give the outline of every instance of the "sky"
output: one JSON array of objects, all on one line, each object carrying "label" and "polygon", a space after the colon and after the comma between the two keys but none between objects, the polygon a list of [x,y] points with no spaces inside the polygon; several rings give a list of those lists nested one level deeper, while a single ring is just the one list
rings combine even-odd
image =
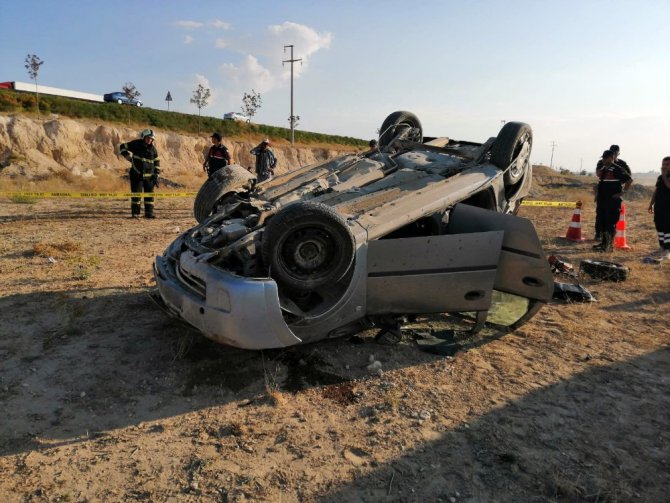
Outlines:
[{"label": "sky", "polygon": [[261,94],[262,105],[253,121],[289,128],[291,80],[290,51],[283,46],[294,45],[293,73],[294,114],[300,117],[298,129],[368,139],[375,137],[385,117],[396,110],[409,110],[419,117],[426,135],[480,142],[497,135],[504,121],[528,122],[535,132],[531,162],[576,171],[593,170],[603,151],[613,143],[621,146],[621,156],[635,172],[658,171],[662,158],[670,154],[670,0],[611,1],[497,0],[340,0],[336,1],[120,0],[109,2],[74,0],[1,0],[0,5],[0,81],[31,81],[24,66],[27,54],[36,54],[43,62],[38,75],[38,84],[99,94],[120,90],[127,81],[135,85],[145,106],[167,110],[166,93],[171,92],[170,110],[197,114],[197,108],[189,102],[200,83],[213,93],[203,115],[221,117],[225,112],[241,111],[243,93],[255,90]]}]

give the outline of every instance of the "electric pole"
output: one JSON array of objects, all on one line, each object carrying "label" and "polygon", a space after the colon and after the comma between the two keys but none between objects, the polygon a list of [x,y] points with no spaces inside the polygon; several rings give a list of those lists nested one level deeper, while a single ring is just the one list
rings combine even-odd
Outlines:
[{"label": "electric pole", "polygon": [[291,144],[294,145],[294,133],[296,118],[294,114],[293,107],[293,65],[295,62],[302,61],[302,59],[294,59],[293,54],[294,45],[284,45],[284,51],[285,53],[288,46],[290,49],[290,60],[282,60],[282,67],[286,63],[291,63],[291,73],[290,96],[290,116],[289,118],[291,130]]},{"label": "electric pole", "polygon": [[553,169],[553,162],[554,150],[557,145],[553,140],[551,145],[552,149],[550,163],[550,169]]}]

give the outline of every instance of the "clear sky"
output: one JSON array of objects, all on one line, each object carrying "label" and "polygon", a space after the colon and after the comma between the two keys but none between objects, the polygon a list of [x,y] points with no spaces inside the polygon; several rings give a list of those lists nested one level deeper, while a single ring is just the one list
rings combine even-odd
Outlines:
[{"label": "clear sky", "polygon": [[604,149],[615,142],[621,146],[621,156],[636,171],[658,170],[661,158],[670,154],[670,0],[610,1],[498,0],[422,1],[400,0],[264,1],[190,0],[117,0],[113,2],[73,0],[0,0],[0,80],[30,81],[23,64],[27,54],[37,54],[44,62],[38,77],[39,84],[101,94],[118,90],[128,81],[136,85],[146,106],[165,109],[168,89],[173,97],[170,110],[198,113],[189,101],[199,82],[212,90],[212,98],[202,114],[221,117],[227,111],[240,111],[242,94],[253,89],[262,93],[263,104],[256,118],[257,122],[287,127],[290,113],[290,67],[281,63],[290,56],[282,46],[294,44],[294,57],[303,59],[294,66],[294,113],[300,116],[299,129],[365,138],[375,137],[383,119],[394,110],[410,110],[420,117],[427,135],[482,142],[497,133],[503,121],[524,121],[534,128],[533,162],[549,164],[554,143],[553,167],[592,170]]}]

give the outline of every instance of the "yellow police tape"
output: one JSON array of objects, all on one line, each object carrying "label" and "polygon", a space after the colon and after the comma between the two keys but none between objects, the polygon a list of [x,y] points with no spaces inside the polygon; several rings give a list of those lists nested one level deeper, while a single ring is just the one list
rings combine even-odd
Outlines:
[{"label": "yellow police tape", "polygon": [[0,196],[21,197],[48,198],[132,198],[130,197],[140,198],[155,197],[153,198],[192,197],[196,196],[196,192],[166,192],[144,193],[116,192],[80,192],[76,193],[72,192],[0,192]]},{"label": "yellow police tape", "polygon": [[[149,197],[160,198],[171,198],[194,197],[197,192],[166,192],[144,193],[114,192],[0,192],[0,196],[21,197],[48,198],[145,198]],[[533,200],[523,200],[521,206],[550,207],[564,207],[575,208],[578,204],[574,202],[538,201]]]},{"label": "yellow police tape", "polygon": [[525,200],[520,204],[523,206],[549,207],[564,207],[575,208],[578,204],[575,202],[563,202],[547,201],[543,201]]}]

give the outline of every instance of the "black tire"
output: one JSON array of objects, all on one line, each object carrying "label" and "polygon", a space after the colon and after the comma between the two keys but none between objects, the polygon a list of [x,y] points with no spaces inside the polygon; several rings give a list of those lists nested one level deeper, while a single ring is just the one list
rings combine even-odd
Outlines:
[{"label": "black tire", "polygon": [[199,190],[195,198],[193,210],[195,218],[199,224],[209,217],[220,199],[228,193],[240,191],[254,176],[248,171],[240,165],[233,164],[220,169],[213,174],[202,186]]},{"label": "black tire", "polygon": [[262,241],[262,254],[265,264],[269,267],[271,276],[280,286],[299,291],[311,291],[325,285],[334,283],[343,278],[352,266],[355,253],[355,241],[345,219],[332,208],[321,203],[305,202],[297,202],[281,210],[267,222]]},{"label": "black tire", "polygon": [[504,183],[506,187],[512,186],[521,181],[530,166],[530,156],[532,145],[532,129],[528,124],[517,122],[509,122],[504,124],[491,148],[491,162],[499,168],[504,171]]},{"label": "black tire", "polygon": [[607,261],[598,261],[587,259],[580,262],[580,270],[592,277],[594,279],[599,279],[618,282],[627,280],[629,268],[621,264]]},{"label": "black tire", "polygon": [[386,148],[393,138],[399,133],[401,128],[406,128],[408,127],[418,129],[418,133],[411,136],[409,139],[418,143],[422,143],[422,126],[417,116],[411,112],[405,111],[396,111],[389,115],[382,124],[380,129],[379,148],[382,149]]}]

